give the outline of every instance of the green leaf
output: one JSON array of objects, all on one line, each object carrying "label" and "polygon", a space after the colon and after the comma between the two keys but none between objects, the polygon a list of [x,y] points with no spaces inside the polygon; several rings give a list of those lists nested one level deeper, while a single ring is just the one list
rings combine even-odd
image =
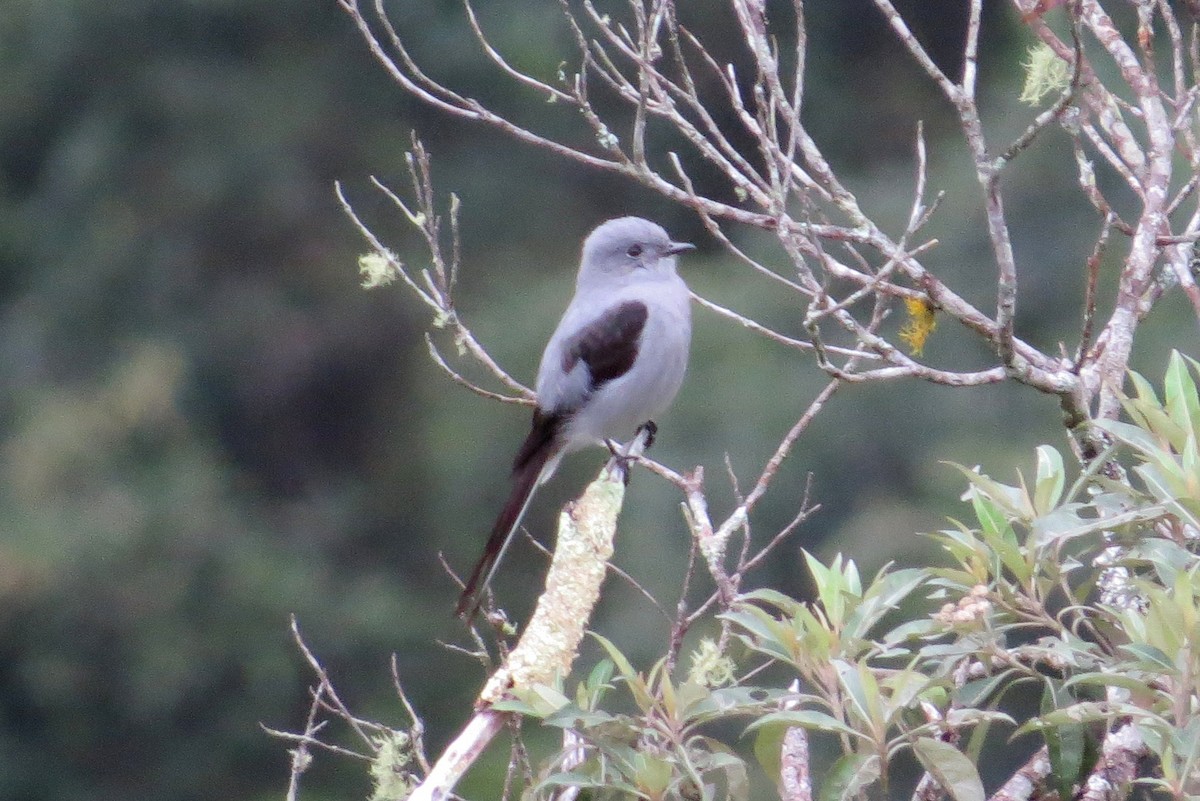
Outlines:
[{"label": "green leaf", "polygon": [[1135,705],[1106,702],[1080,702],[1070,706],[1029,720],[1013,732],[1013,738],[1032,732],[1042,731],[1049,727],[1104,721],[1123,715],[1139,715],[1144,711]]},{"label": "green leaf", "polygon": [[642,793],[652,798],[661,798],[669,786],[674,772],[672,765],[669,761],[657,757],[645,752],[639,752],[635,760],[633,779],[634,783]]},{"label": "green leaf", "polygon": [[[616,720],[612,714],[597,710],[586,710],[574,705],[567,705],[544,717],[543,721],[545,725],[563,728],[594,728]],[[498,704],[493,707],[499,709]]]},{"label": "green leaf", "polygon": [[983,678],[968,682],[954,692],[955,701],[965,707],[981,707],[987,703],[994,703],[994,700],[990,701],[994,692],[1005,685],[1012,677],[1015,672],[1012,668]]},{"label": "green leaf", "polygon": [[610,658],[603,658],[594,665],[586,680],[579,685],[576,692],[576,701],[581,707],[592,709],[597,708],[607,692],[611,687],[610,681],[614,673],[614,664]]},{"label": "green leaf", "polygon": [[882,684],[888,691],[887,695],[889,704],[893,709],[902,709],[912,706],[919,697],[923,697],[931,687],[939,687],[939,682],[920,671],[909,669],[903,669],[882,677]]},{"label": "green leaf", "polygon": [[[1197,395],[1197,389],[1183,356],[1177,351],[1172,351],[1164,381],[1165,406],[1172,420],[1185,434],[1194,436],[1200,432],[1200,399]],[[1181,443],[1173,442],[1176,448],[1181,448]]]},{"label": "green leaf", "polygon": [[776,619],[763,609],[748,605],[742,605],[735,611],[724,613],[721,618],[729,621],[744,631],[745,635],[738,635],[750,648],[786,662],[793,662],[798,652],[797,635],[792,627]]},{"label": "green leaf", "polygon": [[686,705],[684,712],[689,723],[700,723],[721,718],[727,718],[737,715],[760,714],[766,707],[777,707],[781,698],[790,694],[783,690],[752,687],[748,686],[735,686],[722,688],[710,691]]},{"label": "green leaf", "polygon": [[913,745],[913,752],[927,772],[931,774],[955,801],[986,801],[983,785],[974,764],[953,745],[934,738],[919,738]]},{"label": "green leaf", "polygon": [[853,562],[848,560],[843,569],[843,558],[839,553],[829,567],[825,566],[815,557],[807,551],[801,550],[814,581],[821,606],[833,629],[840,629],[844,621],[847,608],[852,599],[862,595],[857,570]]},{"label": "green leaf", "polygon": [[779,777],[781,770],[781,753],[783,741],[789,727],[784,725],[776,726],[759,726],[756,735],[753,748],[756,759],[767,775],[773,777]]},{"label": "green leaf", "polygon": [[661,701],[661,707],[667,720],[673,722],[677,719],[678,707],[676,690],[670,676],[665,669],[664,663],[660,661],[655,667],[654,673],[662,672],[657,684]]},{"label": "green leaf", "polygon": [[1037,448],[1037,475],[1033,500],[1034,510],[1040,515],[1045,515],[1055,508],[1060,501],[1065,483],[1065,471],[1062,456],[1056,449],[1048,445],[1042,445]]},{"label": "green leaf", "polygon": [[768,727],[779,727],[783,728],[798,727],[810,730],[849,735],[858,738],[864,737],[858,731],[826,713],[814,710],[784,710],[767,714],[753,721],[744,732],[749,733]]},{"label": "green leaf", "polygon": [[880,761],[877,755],[847,754],[837,760],[821,784],[818,794],[818,801],[853,801],[863,789],[877,781],[880,776]]},{"label": "green leaf", "polygon": [[1035,519],[1031,529],[1031,542],[1038,547],[1062,543],[1068,540],[1105,530],[1112,526],[1104,518],[1082,518],[1079,511],[1086,510],[1091,511],[1090,507],[1081,503],[1069,503],[1053,509]]},{"label": "green leaf", "polygon": [[517,697],[496,702],[496,708],[505,711],[517,712],[525,716],[545,718],[564,708],[576,708],[564,694],[556,688],[546,684],[534,684],[515,691]]},{"label": "green leaf", "polygon": [[703,736],[697,736],[688,740],[688,749],[697,765],[705,772],[706,777],[717,771],[723,774],[725,779],[726,791],[722,797],[734,801],[745,801],[749,796],[749,780],[746,763],[727,746],[717,739]]},{"label": "green leaf", "polygon": [[603,647],[632,694],[636,703],[643,712],[647,712],[654,707],[654,699],[644,679],[634,669],[628,659],[610,640],[594,632],[589,632],[594,639]]},{"label": "green leaf", "polygon": [[612,660],[607,658],[599,660],[591,671],[587,680],[587,684],[592,688],[598,688],[608,684],[614,673],[614,664]]},{"label": "green leaf", "polygon": [[896,627],[885,633],[881,639],[882,644],[889,648],[893,648],[907,642],[919,640],[928,635],[936,629],[940,630],[940,624],[929,618],[900,622]]},{"label": "green leaf", "polygon": [[1135,371],[1130,371],[1129,376],[1129,380],[1133,384],[1136,394],[1136,399],[1143,402],[1148,405],[1157,406],[1162,406],[1159,400],[1156,392],[1151,382]]},{"label": "green leaf", "polygon": [[641,794],[635,786],[610,774],[601,779],[580,772],[559,772],[545,777],[536,787],[532,788],[532,797],[538,797],[544,789],[563,787],[570,787],[584,789],[595,789],[610,792],[614,790],[623,792],[634,799]]},{"label": "green leaf", "polygon": [[959,521],[950,519],[958,529],[943,529],[931,535],[947,552],[954,562],[966,569],[958,570],[947,568],[934,568],[934,573],[956,582],[962,589],[966,589],[979,582],[981,576],[976,574],[977,565],[987,561],[988,556],[984,546],[973,531]]},{"label": "green leaf", "polygon": [[589,632],[594,639],[601,645],[608,654],[609,658],[620,674],[622,678],[628,679],[636,677],[638,675],[627,658],[610,640],[594,632]]},{"label": "green leaf", "polygon": [[1164,406],[1160,403],[1150,383],[1136,373],[1130,372],[1130,379],[1138,393],[1136,398],[1122,398],[1122,404],[1136,427],[1150,433],[1164,441],[1171,443],[1181,441],[1185,431],[1171,417]]},{"label": "green leaf", "polygon": [[1102,419],[1092,420],[1092,425],[1098,427],[1118,440],[1124,443],[1140,453],[1150,454],[1162,449],[1159,443],[1147,429],[1121,421]]},{"label": "green leaf", "polygon": [[739,595],[739,601],[759,601],[773,606],[791,615],[800,604],[797,600],[781,592],[768,588],[761,588]]},{"label": "green leaf", "polygon": [[[1084,726],[1076,723],[1060,726],[1047,727],[1043,732],[1052,769],[1051,773],[1057,783],[1060,798],[1072,798],[1074,785],[1080,780],[1084,756],[1085,738]],[[1076,701],[1061,685],[1052,680],[1047,680],[1041,704],[1042,715],[1046,715],[1062,707],[1071,705]]]},{"label": "green leaf", "polygon": [[878,730],[883,722],[882,720],[879,688],[873,673],[861,664],[847,662],[843,660],[833,660],[833,666],[837,672],[840,685],[851,702],[849,709],[857,713],[858,718],[864,725]]},{"label": "green leaf", "polygon": [[1164,653],[1161,649],[1147,643],[1128,643],[1120,646],[1121,650],[1136,658],[1138,668],[1142,670],[1157,671],[1173,675],[1177,671],[1177,667],[1169,655]]},{"label": "green leaf", "polygon": [[861,601],[847,617],[844,635],[863,639],[867,638],[873,626],[883,617],[898,606],[915,590],[928,580],[929,574],[927,570],[914,568],[901,570],[886,574],[874,581],[864,594]]},{"label": "green leaf", "polygon": [[[972,500],[977,497],[986,498],[1002,512],[995,531],[1001,531],[1003,527],[1002,523],[1011,518],[1020,519],[1028,519],[1034,516],[1032,505],[1025,491],[1018,487],[1009,486],[996,481],[985,475],[960,465],[954,464],[967,478],[973,487]],[[981,525],[985,522],[981,519]]]},{"label": "green leaf", "polygon": [[538,710],[533,705],[515,698],[510,697],[497,700],[491,704],[491,708],[497,711],[504,712],[512,712],[527,717],[538,717]]},{"label": "green leaf", "polygon": [[1000,723],[1015,726],[1015,721],[1009,714],[996,710],[972,709],[949,709],[946,714],[946,722],[953,729],[965,728],[980,725]]},{"label": "green leaf", "polygon": [[[976,490],[971,492],[971,502],[980,526],[980,537],[999,560],[1000,565],[993,565],[992,569],[998,574],[1001,566],[1010,570],[1021,584],[1027,583],[1031,569],[1023,555],[1015,534],[1009,522],[1009,516],[1020,517],[1020,515],[1006,513],[990,496]],[[982,478],[976,474],[968,473],[977,479]],[[1028,515],[1032,518],[1032,509]]]}]

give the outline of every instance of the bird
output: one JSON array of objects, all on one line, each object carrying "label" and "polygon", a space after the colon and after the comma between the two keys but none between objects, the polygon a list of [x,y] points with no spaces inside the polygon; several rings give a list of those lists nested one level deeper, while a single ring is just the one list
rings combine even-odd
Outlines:
[{"label": "bird", "polygon": [[696,248],[691,243],[673,241],[661,226],[643,218],[628,216],[604,221],[584,241],[573,296],[543,352],[536,382],[536,403],[529,432],[512,461],[511,491],[495,522],[484,549],[461,593],[455,612],[469,624],[477,611],[484,593],[518,527],[535,490],[552,476],[563,456],[592,444],[632,437],[643,424],[655,431],[653,420],[668,408],[684,381],[691,339],[690,291],[676,270],[678,255]]}]

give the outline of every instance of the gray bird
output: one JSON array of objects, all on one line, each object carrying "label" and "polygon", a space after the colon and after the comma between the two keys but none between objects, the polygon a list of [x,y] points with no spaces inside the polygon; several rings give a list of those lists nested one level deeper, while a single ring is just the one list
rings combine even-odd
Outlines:
[{"label": "gray bird", "polygon": [[455,613],[470,622],[536,488],[551,476],[564,455],[590,444],[629,437],[671,405],[685,375],[691,335],[689,290],[676,271],[676,256],[695,245],[673,242],[661,226],[635,216],[609,220],[595,229],[584,242],[575,293],[543,353],[536,386],[537,402],[530,431],[517,453],[512,468],[512,489],[458,603]]}]

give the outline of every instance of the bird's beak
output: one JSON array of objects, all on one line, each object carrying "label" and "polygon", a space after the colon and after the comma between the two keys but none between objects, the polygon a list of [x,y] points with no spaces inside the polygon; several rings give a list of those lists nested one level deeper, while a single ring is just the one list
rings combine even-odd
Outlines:
[{"label": "bird's beak", "polygon": [[676,242],[672,242],[666,250],[665,252],[669,255],[676,255],[683,252],[695,250],[696,246],[690,243]]}]

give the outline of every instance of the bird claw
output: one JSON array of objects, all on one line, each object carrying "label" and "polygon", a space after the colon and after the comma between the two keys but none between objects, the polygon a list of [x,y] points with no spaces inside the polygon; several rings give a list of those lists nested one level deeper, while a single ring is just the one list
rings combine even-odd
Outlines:
[{"label": "bird claw", "polygon": [[630,479],[630,467],[637,457],[629,455],[626,447],[621,445],[610,439],[605,439],[604,443],[610,452],[611,456],[610,466],[614,469],[620,472],[624,485],[628,486]]},{"label": "bird claw", "polygon": [[638,460],[643,452],[653,444],[657,431],[657,425],[652,421],[648,421],[638,427],[636,437],[629,444],[621,445],[610,439],[605,439],[604,443],[609,450],[617,469],[621,471],[624,483],[628,486],[630,479],[630,466]]},{"label": "bird claw", "polygon": [[653,421],[649,420],[638,427],[637,433],[646,432],[645,442],[642,450],[647,450],[655,443],[658,427]]}]

